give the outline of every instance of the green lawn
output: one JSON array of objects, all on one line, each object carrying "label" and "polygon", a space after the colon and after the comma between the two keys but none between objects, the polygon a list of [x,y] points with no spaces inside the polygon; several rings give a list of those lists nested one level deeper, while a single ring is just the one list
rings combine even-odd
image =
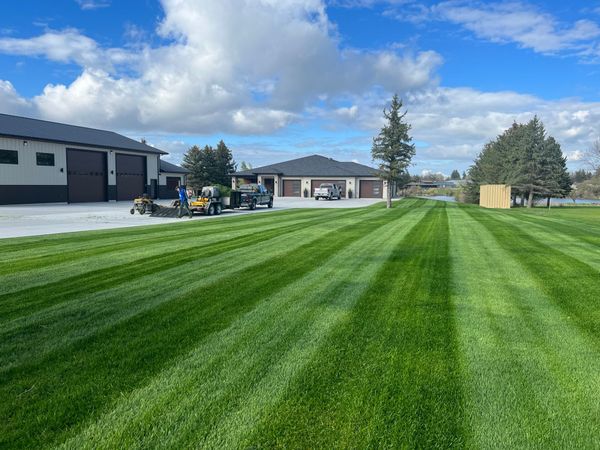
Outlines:
[{"label": "green lawn", "polygon": [[147,227],[0,241],[0,448],[198,448],[449,448],[600,448],[600,208],[572,208],[496,211],[426,200],[406,199],[388,211],[380,205],[364,209],[295,210]]}]

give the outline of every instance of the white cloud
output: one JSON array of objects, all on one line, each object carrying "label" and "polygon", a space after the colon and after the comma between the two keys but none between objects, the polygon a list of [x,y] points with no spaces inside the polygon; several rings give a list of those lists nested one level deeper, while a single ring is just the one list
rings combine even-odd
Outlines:
[{"label": "white cloud", "polygon": [[30,103],[26,100],[19,96],[11,82],[4,80],[0,80],[0,104],[2,108],[0,112],[4,113],[20,115],[21,114],[26,114],[30,111],[31,107]]},{"label": "white cloud", "polygon": [[389,91],[402,91],[422,88],[436,83],[434,72],[441,63],[440,55],[432,51],[410,54],[392,50],[368,51],[341,48],[334,27],[328,19],[322,0],[265,0],[241,3],[234,0],[162,0],[165,15],[156,31],[167,43],[155,48],[138,44],[136,50],[102,48],[98,43],[76,30],[48,31],[43,35],[28,39],[0,38],[0,53],[45,57],[56,62],[75,63],[82,67],[82,74],[69,85],[49,85],[33,100],[41,115],[47,119],[133,130],[156,130],[181,133],[267,133],[284,127],[297,118],[318,98],[332,99],[348,93],[362,94],[377,86]]},{"label": "white cloud", "polygon": [[554,52],[559,52],[569,49],[580,49],[596,37],[600,36],[600,28],[596,23],[589,20],[579,20],[571,25],[566,25],[559,22],[551,15],[540,11],[533,7],[521,2],[490,3],[455,1],[449,1],[440,3],[432,8],[432,12],[441,19],[461,25],[466,29],[474,33],[477,37],[499,43],[514,42],[525,48],[529,48],[541,53]]},{"label": "white cloud", "polygon": [[82,10],[91,10],[108,7],[110,6],[110,1],[108,0],[76,0]]},{"label": "white cloud", "polygon": [[42,35],[27,39],[11,38],[0,38],[0,52],[7,54],[39,57],[43,57],[55,62],[68,63],[74,63],[87,68],[102,68],[113,71],[113,64],[131,64],[137,59],[135,54],[123,49],[101,49],[94,40],[81,34],[78,30],[70,28],[60,31],[49,30]]}]

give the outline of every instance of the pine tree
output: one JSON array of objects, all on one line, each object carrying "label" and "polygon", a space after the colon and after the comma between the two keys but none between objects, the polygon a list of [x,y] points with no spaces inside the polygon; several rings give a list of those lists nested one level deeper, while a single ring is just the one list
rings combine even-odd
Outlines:
[{"label": "pine tree", "polygon": [[461,178],[460,172],[458,170],[454,169],[451,174],[450,177],[451,180],[460,180]]},{"label": "pine tree", "polygon": [[409,134],[411,125],[403,121],[407,113],[400,113],[402,106],[402,102],[396,93],[392,100],[389,111],[383,110],[383,114],[388,123],[381,130],[378,136],[373,138],[373,144],[371,152],[373,160],[378,161],[380,173],[378,177],[387,182],[387,208],[391,208],[392,204],[391,200],[393,187],[396,183],[406,172],[411,160],[415,153],[415,147]]}]

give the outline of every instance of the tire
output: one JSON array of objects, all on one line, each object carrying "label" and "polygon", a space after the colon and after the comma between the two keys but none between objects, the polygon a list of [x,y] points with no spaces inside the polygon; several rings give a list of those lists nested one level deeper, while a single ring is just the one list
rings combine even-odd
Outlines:
[{"label": "tire", "polygon": [[256,199],[254,199],[250,205],[250,210],[255,210],[257,205]]},{"label": "tire", "polygon": [[215,215],[220,215],[222,211],[222,208],[220,204],[216,204],[218,205],[215,205],[215,212],[214,210]]},{"label": "tire", "polygon": [[269,207],[267,208],[273,208],[273,199],[270,199],[270,200],[267,206]]},{"label": "tire", "polygon": [[315,200],[318,201],[319,199],[319,197],[315,197]]},{"label": "tire", "polygon": [[140,208],[139,213],[142,215],[144,215],[146,211],[146,205],[144,205]]},{"label": "tire", "polygon": [[130,209],[130,213],[132,216],[135,212],[135,209],[133,208]]},{"label": "tire", "polygon": [[214,208],[213,210],[214,206],[213,205],[209,205],[208,209],[206,211],[206,215],[208,216],[212,216],[214,213]]}]

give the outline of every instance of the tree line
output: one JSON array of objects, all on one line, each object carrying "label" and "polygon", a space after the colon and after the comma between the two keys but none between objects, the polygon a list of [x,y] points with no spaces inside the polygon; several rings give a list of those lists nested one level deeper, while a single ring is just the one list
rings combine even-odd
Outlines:
[{"label": "tree line", "polygon": [[211,145],[207,145],[202,149],[196,145],[192,146],[183,156],[182,166],[190,171],[187,178],[189,186],[195,189],[200,189],[204,186],[213,185],[231,186],[231,182],[230,175],[236,171],[236,162],[234,161],[232,153],[222,139],[214,149]]},{"label": "tree line", "polygon": [[468,177],[471,182],[467,184],[465,195],[468,202],[479,203],[479,187],[483,184],[506,184],[512,187],[513,204],[517,203],[517,197],[521,197],[521,205],[527,200],[527,206],[531,207],[535,198],[556,196],[561,197],[567,196],[571,190],[571,179],[567,170],[566,159],[562,153],[560,145],[552,136],[548,136],[542,123],[536,116],[526,124],[515,123],[508,129],[494,140],[486,144],[469,170]]}]

